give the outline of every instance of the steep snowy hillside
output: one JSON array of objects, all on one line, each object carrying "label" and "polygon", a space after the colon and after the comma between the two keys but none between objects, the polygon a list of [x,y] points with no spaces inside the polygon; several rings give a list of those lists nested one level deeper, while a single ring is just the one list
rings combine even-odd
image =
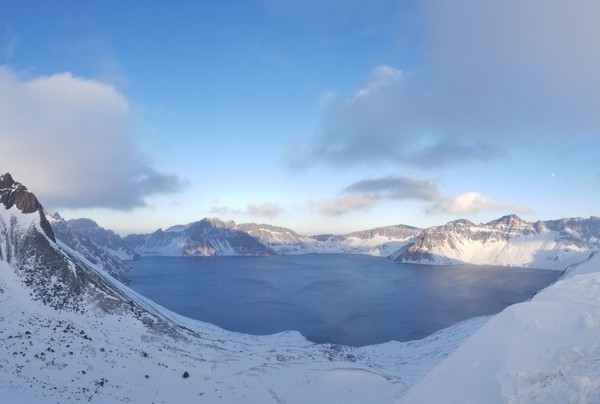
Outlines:
[{"label": "steep snowy hillside", "polygon": [[598,339],[600,328],[600,255],[596,254],[587,261],[571,267],[563,278],[537,295],[529,302],[513,305],[494,317],[399,401],[406,404],[445,403],[600,403],[600,346]]},{"label": "steep snowy hillside", "polygon": [[170,228],[166,231],[160,230],[148,235],[131,235],[124,238],[124,243],[130,248],[143,256],[154,255],[177,256],[204,256],[227,255],[262,256],[274,255],[274,251],[246,233],[235,228],[235,222],[224,222],[215,218],[198,221],[185,226],[178,226]]},{"label": "steep snowy hillside", "polygon": [[[106,244],[96,242],[84,233],[74,229],[68,222],[61,218],[56,212],[53,216],[48,215],[47,218],[52,227],[55,236],[58,242],[62,243],[85,257],[90,262],[98,266],[122,282],[127,282],[126,272],[130,270],[129,266],[114,254],[116,250],[106,246]],[[130,257],[140,257],[132,251]]]},{"label": "steep snowy hillside", "polygon": [[394,253],[391,258],[399,262],[421,263],[447,265],[464,263],[490,265],[531,267],[545,269],[556,269],[561,270],[572,264],[583,261],[588,258],[591,252],[600,249],[600,217],[593,217],[586,219],[566,219],[534,223],[526,222],[513,214],[488,223],[476,225],[466,220],[453,221],[443,226],[426,229],[411,242]]},{"label": "steep snowy hillside", "polygon": [[115,402],[296,403],[316,402],[323,403],[389,403],[403,393],[485,322],[485,318],[473,319],[437,333],[421,341],[406,343],[390,343],[356,349],[344,346],[311,344],[294,331],[270,336],[251,336],[227,332],[214,326],[177,316],[133,292],[68,246],[57,244],[43,210],[35,196],[7,175],[0,177],[0,403],[81,402],[111,403]]}]

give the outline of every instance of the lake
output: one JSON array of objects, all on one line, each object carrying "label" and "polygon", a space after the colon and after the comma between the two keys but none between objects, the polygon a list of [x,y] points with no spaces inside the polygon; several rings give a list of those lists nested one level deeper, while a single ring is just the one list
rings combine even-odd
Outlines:
[{"label": "lake", "polygon": [[309,255],[259,257],[151,257],[129,262],[133,269],[129,274],[131,288],[167,308],[182,315],[214,324],[227,330],[258,335],[271,334],[287,330],[297,330],[312,342],[362,346],[394,340],[401,341],[420,339],[438,330],[472,317],[498,313],[508,305],[526,300],[558,278],[560,271],[483,266],[466,266],[446,267],[395,263],[385,258],[362,255]]}]

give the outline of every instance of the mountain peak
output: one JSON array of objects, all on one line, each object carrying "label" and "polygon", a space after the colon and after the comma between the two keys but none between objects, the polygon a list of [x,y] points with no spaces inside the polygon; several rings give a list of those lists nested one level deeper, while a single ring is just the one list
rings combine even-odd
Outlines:
[{"label": "mountain peak", "polygon": [[7,174],[0,175],[0,189],[9,188],[16,184],[15,183],[10,173],[5,173]]},{"label": "mountain peak", "polygon": [[504,226],[513,227],[517,226],[522,227],[530,224],[515,214],[508,214],[486,224],[492,226]]},{"label": "mountain peak", "polygon": [[41,209],[41,205],[33,193],[29,192],[27,188],[18,182],[15,182],[10,174],[6,173],[0,177],[0,201],[8,210],[14,205],[22,212],[26,214],[33,213]]},{"label": "mountain peak", "polygon": [[51,227],[47,220],[42,206],[35,195],[31,192],[23,185],[15,181],[9,173],[0,176],[0,202],[7,210],[12,208],[14,206],[24,214],[38,213],[40,217],[40,225],[44,232],[52,241],[56,241]]}]

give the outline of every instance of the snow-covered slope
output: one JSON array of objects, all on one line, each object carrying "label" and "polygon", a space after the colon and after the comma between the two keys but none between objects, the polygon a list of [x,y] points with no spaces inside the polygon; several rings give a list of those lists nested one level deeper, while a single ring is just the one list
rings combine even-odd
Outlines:
[{"label": "snow-covered slope", "polygon": [[534,223],[526,222],[513,214],[488,223],[476,225],[466,220],[453,221],[444,226],[426,229],[411,242],[394,253],[391,258],[399,262],[406,262],[448,265],[464,263],[490,265],[531,267],[545,269],[556,269],[561,270],[572,264],[584,261],[592,252],[600,249],[600,217],[593,217],[586,219],[566,219]]},{"label": "snow-covered slope", "polygon": [[513,305],[494,317],[398,402],[403,403],[458,403],[600,403],[600,254],[595,254],[585,262],[570,268],[564,277],[538,294],[529,302]]},{"label": "snow-covered slope", "polygon": [[118,403],[126,402],[284,403],[387,403],[394,400],[457,347],[471,333],[485,323],[486,318],[473,319],[437,333],[421,341],[406,343],[391,343],[361,348],[312,344],[295,332],[259,337],[228,332],[211,325],[184,318],[166,310],[132,291],[65,244],[57,244],[43,209],[33,194],[6,175],[0,178],[0,403],[77,402]]}]

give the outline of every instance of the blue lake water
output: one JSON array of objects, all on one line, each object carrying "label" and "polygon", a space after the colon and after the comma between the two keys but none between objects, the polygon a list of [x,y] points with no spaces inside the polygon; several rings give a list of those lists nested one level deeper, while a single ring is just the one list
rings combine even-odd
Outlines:
[{"label": "blue lake water", "polygon": [[169,309],[185,316],[215,324],[227,330],[259,335],[276,333],[287,330],[297,330],[313,342],[361,346],[394,340],[403,341],[419,339],[462,320],[477,316],[497,313],[508,305],[528,299],[559,276],[558,271],[481,266],[442,267],[394,263],[384,258],[361,255],[301,255],[264,257],[147,257],[139,261],[132,261],[133,270],[129,274],[131,288]]}]

